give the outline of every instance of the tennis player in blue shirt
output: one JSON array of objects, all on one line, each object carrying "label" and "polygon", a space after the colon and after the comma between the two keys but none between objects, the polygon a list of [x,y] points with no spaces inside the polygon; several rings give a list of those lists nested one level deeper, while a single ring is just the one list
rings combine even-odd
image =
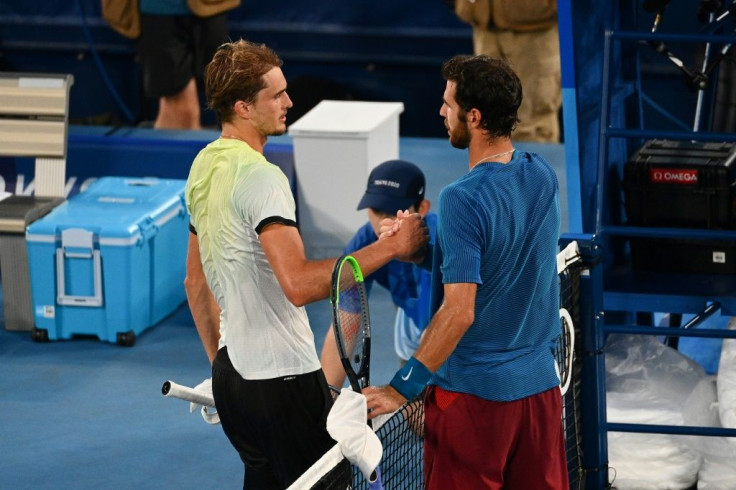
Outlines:
[{"label": "tennis player in blue shirt", "polygon": [[[417,213],[423,217],[429,230],[430,244],[434,244],[436,233],[437,215],[429,211],[431,203],[425,198],[426,181],[422,170],[411,162],[400,160],[389,160],[375,167],[370,173],[365,192],[358,205],[357,210],[366,209],[369,220],[354,235],[345,249],[345,253],[351,253],[377,241],[380,225],[383,219],[396,217],[398,211]],[[394,325],[394,345],[401,367],[413,355],[419,345],[420,338],[430,319],[430,305],[431,271],[414,264],[393,260],[365,278],[366,287],[369,294],[374,283],[387,288],[397,309]],[[338,354],[332,327],[327,332],[321,355],[321,362],[328,384],[338,388],[342,386],[346,376]]]},{"label": "tennis player in blue shirt", "polygon": [[[557,178],[551,166],[539,155],[514,150],[510,134],[518,121],[517,111],[523,97],[520,80],[505,61],[484,56],[458,56],[443,64],[442,74],[447,82],[441,112],[452,146],[468,150],[469,172],[440,192],[438,231],[433,263],[432,306],[435,312],[416,353],[385,387],[365,388],[370,417],[391,412],[429,386],[425,398],[425,484],[427,489],[568,489],[568,483],[562,423],[562,402],[552,349],[559,332],[559,290],[556,261],[560,216]],[[400,215],[393,229],[401,226]]]}]

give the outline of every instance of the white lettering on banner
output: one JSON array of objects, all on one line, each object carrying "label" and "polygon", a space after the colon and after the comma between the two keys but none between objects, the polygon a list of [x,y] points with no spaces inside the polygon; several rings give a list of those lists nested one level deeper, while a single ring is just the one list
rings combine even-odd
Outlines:
[{"label": "white lettering on banner", "polygon": [[97,177],[90,177],[86,179],[80,184],[79,191],[80,192],[84,192],[91,184],[97,180]]},{"label": "white lettering on banner", "polygon": [[650,181],[654,183],[659,183],[698,184],[698,169],[677,169],[655,168],[650,168],[649,173]]},{"label": "white lettering on banner", "polygon": [[[25,186],[25,174],[16,174],[15,190],[14,195],[28,196],[33,195],[35,188],[35,179],[33,179]],[[72,176],[66,182],[64,190],[64,197],[67,198],[73,193],[75,184],[76,184],[79,178]],[[97,177],[89,177],[80,183],[78,192],[84,192],[93,182],[97,180]],[[6,179],[0,174],[0,195],[4,194],[4,190],[6,189]],[[13,194],[10,190],[6,194]]]},{"label": "white lettering on banner", "polygon": [[5,181],[4,177],[0,174],[0,200],[4,199],[9,196],[11,195],[11,193],[4,190],[5,188]]},{"label": "white lettering on banner", "polygon": [[31,180],[28,186],[24,189],[23,185],[24,181],[24,174],[18,174],[16,180],[16,190],[14,194],[24,196],[31,196],[35,188],[34,180]]},{"label": "white lettering on banner", "polygon": [[73,187],[73,186],[77,179],[76,177],[70,177],[66,183],[64,193],[65,197],[68,197]]}]

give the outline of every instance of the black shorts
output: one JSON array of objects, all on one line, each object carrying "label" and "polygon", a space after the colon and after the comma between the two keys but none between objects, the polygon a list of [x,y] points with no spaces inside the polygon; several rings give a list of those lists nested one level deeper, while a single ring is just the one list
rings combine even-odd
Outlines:
[{"label": "black shorts", "polygon": [[172,96],[180,92],[193,77],[201,87],[205,68],[220,45],[228,41],[229,35],[226,12],[212,17],[202,18],[192,15],[180,15],[176,16],[141,14],[141,35],[138,41],[138,50],[143,76],[143,88],[147,97],[156,98],[164,96]]},{"label": "black shorts", "polygon": [[218,351],[212,367],[213,394],[223,430],[245,464],[244,488],[267,489],[285,488],[296,479],[335,444],[326,430],[326,420],[333,401],[322,370],[301,375],[265,380],[244,380],[232,365],[225,347]]}]

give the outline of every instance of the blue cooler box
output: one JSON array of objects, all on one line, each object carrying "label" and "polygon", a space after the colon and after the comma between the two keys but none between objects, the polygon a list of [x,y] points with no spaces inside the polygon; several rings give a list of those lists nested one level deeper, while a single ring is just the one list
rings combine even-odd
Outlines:
[{"label": "blue cooler box", "polygon": [[103,177],[91,184],[86,191],[76,195],[27,227],[26,232],[34,322],[33,339],[39,341],[68,339],[75,335],[93,335],[102,340],[128,346],[133,345],[138,334],[159,322],[185,301],[184,281],[189,222],[184,197],[185,180],[141,178]]}]

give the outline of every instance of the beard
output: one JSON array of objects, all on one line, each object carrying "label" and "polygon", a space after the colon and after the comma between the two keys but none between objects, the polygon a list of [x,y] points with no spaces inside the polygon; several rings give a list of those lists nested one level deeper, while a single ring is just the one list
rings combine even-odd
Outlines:
[{"label": "beard", "polygon": [[286,126],[281,126],[283,127],[279,127],[273,130],[269,133],[269,136],[279,136],[285,134],[287,130]]},{"label": "beard", "polygon": [[451,145],[456,148],[460,149],[464,149],[468,148],[470,141],[470,135],[467,123],[466,121],[458,121],[458,125],[454,129],[450,129],[450,134],[449,136]]},{"label": "beard", "polygon": [[283,123],[279,121],[272,127],[265,129],[266,136],[279,136],[285,134],[287,131],[287,127],[286,123]]}]

